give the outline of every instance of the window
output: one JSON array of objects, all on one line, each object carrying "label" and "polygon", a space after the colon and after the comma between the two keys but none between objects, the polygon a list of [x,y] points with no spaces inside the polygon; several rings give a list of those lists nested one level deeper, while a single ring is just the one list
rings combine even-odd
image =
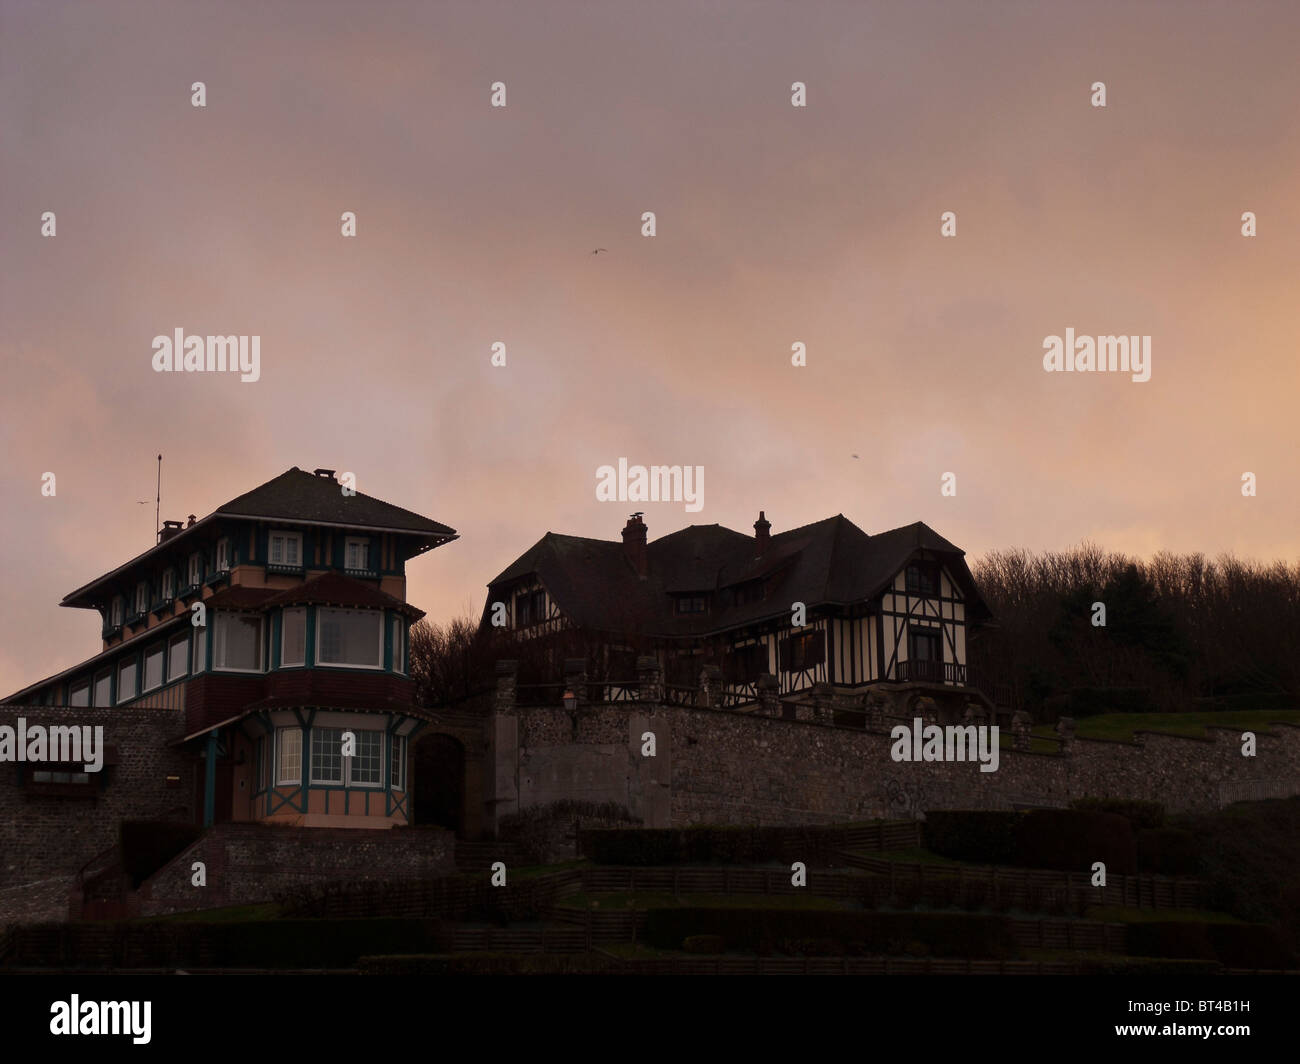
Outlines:
[{"label": "window", "polygon": [[89,681],[78,681],[71,686],[69,700],[69,705],[75,707],[85,707],[89,705],[90,689],[90,685]]},{"label": "window", "polygon": [[781,649],[781,670],[787,672],[796,672],[812,668],[824,662],[824,633],[817,630],[795,635],[783,641]]},{"label": "window", "polygon": [[382,786],[382,760],[384,732],[372,730],[352,730],[355,737],[355,752],[350,761],[350,783],[355,786]]},{"label": "window", "polygon": [[335,609],[320,609],[318,613],[317,664],[371,668],[383,668],[383,616],[381,612]]},{"label": "window", "polygon": [[347,537],[345,541],[345,568],[349,570],[369,570],[369,541],[364,538]]},{"label": "window", "polygon": [[125,606],[124,598],[120,595],[114,597],[112,604],[111,619],[111,623],[113,627],[119,627],[123,624]]},{"label": "window", "polygon": [[302,754],[302,730],[295,727],[277,729],[276,734],[278,757],[276,776],[277,785],[299,784],[301,780]]},{"label": "window", "polygon": [[400,673],[405,673],[404,639],[405,629],[402,618],[394,617],[391,624],[392,634],[392,655],[393,671]]},{"label": "window", "polygon": [[88,784],[90,779],[89,774],[84,771],[75,771],[72,766],[68,766],[64,769],[44,770],[37,770],[32,773],[32,783],[79,784]]},{"label": "window", "polygon": [[908,636],[908,656],[911,661],[942,662],[942,647],[940,634],[938,630],[924,629],[909,627]]},{"label": "window", "polygon": [[679,596],[677,599],[677,613],[686,614],[702,613],[706,612],[706,600],[704,596]]},{"label": "window", "polygon": [[106,707],[111,705],[112,669],[107,669],[95,676],[94,683],[94,694],[93,705],[97,707]]},{"label": "window", "polygon": [[393,736],[392,741],[390,773],[391,788],[397,790],[405,790],[406,748],[406,738],[401,736]]},{"label": "window", "polygon": [[917,563],[908,566],[906,576],[906,583],[907,591],[911,593],[929,596],[937,596],[939,592],[939,571],[938,566],[930,563]]},{"label": "window", "polygon": [[269,541],[269,563],[273,565],[297,568],[302,567],[302,537],[300,533],[280,532],[272,532]]},{"label": "window", "polygon": [[305,628],[306,610],[301,608],[283,610],[282,619],[282,637],[281,666],[305,665]]},{"label": "window", "polygon": [[197,586],[202,582],[202,559],[200,554],[196,552],[190,556],[188,564],[188,585],[192,587]]},{"label": "window", "polygon": [[162,585],[162,597],[164,601],[172,600],[175,596],[175,572],[171,569],[164,570]]},{"label": "window", "polygon": [[160,686],[163,681],[163,674],[165,655],[165,645],[158,644],[146,650],[144,657],[144,678],[143,690],[148,691]]},{"label": "window", "polygon": [[214,632],[214,668],[235,671],[262,671],[262,620],[260,616],[227,612],[218,612],[215,619]]},{"label": "window", "polygon": [[768,669],[768,656],[766,646],[760,642],[734,647],[728,661],[727,678],[733,683],[745,684],[754,682]]},{"label": "window", "polygon": [[148,609],[148,585],[142,582],[137,585],[135,600],[135,614],[145,614]]},{"label": "window", "polygon": [[313,728],[311,734],[311,783],[339,784],[343,783],[342,733],[343,729],[333,728]]},{"label": "window", "polygon": [[546,619],[546,598],[544,590],[536,590],[517,595],[515,599],[515,628],[527,627],[540,623]]},{"label": "window", "polygon": [[172,638],[169,644],[167,675],[168,681],[175,680],[187,674],[188,670],[188,663],[189,637],[187,633]]},{"label": "window", "polygon": [[216,553],[216,570],[223,573],[228,571],[230,567],[230,545],[228,539],[223,538],[218,541]]},{"label": "window", "polygon": [[119,704],[128,701],[136,696],[137,668],[136,659],[132,657],[121,662],[119,666],[117,692],[117,700]]}]

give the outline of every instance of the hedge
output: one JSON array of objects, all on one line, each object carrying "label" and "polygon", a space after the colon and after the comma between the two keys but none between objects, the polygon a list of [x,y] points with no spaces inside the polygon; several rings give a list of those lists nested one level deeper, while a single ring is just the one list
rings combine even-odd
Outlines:
[{"label": "hedge", "polygon": [[1165,826],[1165,808],[1160,802],[1133,799],[1088,797],[1075,800],[1071,804],[1071,808],[1090,811],[1116,814],[1127,818],[1134,830],[1153,829]]},{"label": "hedge", "polygon": [[1109,873],[1131,874],[1137,870],[1137,855],[1133,830],[1127,818],[1115,814],[1081,809],[1063,810],[1037,809],[1026,811],[927,811],[925,827],[926,845],[934,852],[954,859],[1022,867],[1046,868],[1061,871],[1088,872],[1095,861],[1104,862]]},{"label": "hedge", "polygon": [[1267,925],[1210,923],[1199,921],[1158,921],[1128,925],[1128,949],[1133,955],[1166,958],[1184,958],[1216,960],[1229,967],[1274,969],[1281,970],[1293,967],[1296,959],[1284,943],[1277,930]]},{"label": "hedge", "polygon": [[682,949],[686,940],[710,935],[719,937],[726,949],[756,949],[761,955],[773,951],[795,955],[899,955],[910,953],[941,957],[1012,958],[1018,954],[1010,923],[1001,916],[969,914],[684,907],[648,910],[643,941],[660,949]]},{"label": "hedge", "polygon": [[699,827],[675,829],[600,829],[579,831],[579,851],[596,863],[629,866],[656,866],[680,864],[753,864],[802,861],[806,864],[827,864],[832,854],[845,846],[843,829],[829,827],[773,828],[744,827]]},{"label": "hedge", "polygon": [[1187,830],[1175,828],[1157,828],[1139,831],[1136,836],[1139,872],[1169,875],[1196,875],[1200,873],[1202,862],[1202,843],[1198,836]]}]

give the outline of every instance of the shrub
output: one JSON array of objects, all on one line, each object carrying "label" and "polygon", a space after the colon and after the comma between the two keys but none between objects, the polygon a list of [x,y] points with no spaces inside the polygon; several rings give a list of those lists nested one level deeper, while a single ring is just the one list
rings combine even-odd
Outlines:
[{"label": "shrub", "polygon": [[603,829],[579,831],[579,851],[598,864],[649,866],[681,864],[753,864],[802,861],[809,865],[826,865],[833,854],[844,846],[844,831],[833,827],[763,828],[751,827],[696,827],[675,829]]},{"label": "shrub", "polygon": [[1175,828],[1154,828],[1139,831],[1137,835],[1138,866],[1139,872],[1169,875],[1197,875],[1201,869],[1201,843],[1197,836],[1186,830]]},{"label": "shrub", "polygon": [[1014,864],[1017,826],[1024,814],[1010,811],[959,811],[927,811],[924,829],[927,847],[935,853],[958,860],[974,861],[991,864]]},{"label": "shrub", "polygon": [[1133,831],[1128,820],[1119,815],[1081,810],[1034,809],[1028,812],[1018,824],[1015,839],[1015,863],[1022,866],[1045,868],[1063,871],[1087,872],[1095,861],[1103,861],[1109,873],[1131,874],[1137,870],[1136,846]]},{"label": "shrub", "polygon": [[1120,815],[1129,820],[1134,830],[1162,828],[1165,823],[1165,808],[1160,802],[1120,798],[1108,798],[1090,797],[1075,800],[1071,804],[1071,808]]}]

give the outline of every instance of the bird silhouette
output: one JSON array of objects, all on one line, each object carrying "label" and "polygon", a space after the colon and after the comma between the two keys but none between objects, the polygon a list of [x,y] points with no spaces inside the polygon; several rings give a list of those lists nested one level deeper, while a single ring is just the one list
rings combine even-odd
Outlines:
[{"label": "bird silhouette", "polygon": [[607,252],[607,249],[603,248],[598,248],[592,251],[592,255],[597,254],[601,252]]},{"label": "bird silhouette", "polygon": [[851,456],[855,459],[858,459],[860,455],[854,454]]}]

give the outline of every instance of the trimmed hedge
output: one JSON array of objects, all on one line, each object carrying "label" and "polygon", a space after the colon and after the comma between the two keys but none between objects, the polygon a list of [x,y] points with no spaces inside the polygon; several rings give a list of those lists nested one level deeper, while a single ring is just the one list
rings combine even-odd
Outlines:
[{"label": "trimmed hedge", "polygon": [[940,957],[1015,958],[1017,950],[1010,924],[1004,917],[988,915],[900,912],[873,912],[688,907],[648,910],[643,941],[658,948],[680,950],[688,939],[704,936],[719,936],[725,948],[757,950],[761,954],[777,952],[793,955],[898,955],[910,953]]},{"label": "trimmed hedge", "polygon": [[1296,959],[1283,941],[1277,930],[1267,925],[1255,924],[1228,924],[1193,921],[1159,921],[1149,923],[1133,924],[1128,926],[1128,949],[1133,955],[1164,958],[1214,959],[1229,967],[1275,969],[1293,968]]},{"label": "trimmed hedge", "polygon": [[959,860],[1087,873],[1095,861],[1103,861],[1110,873],[1130,874],[1137,870],[1137,853],[1132,827],[1126,818],[1115,814],[1078,809],[1067,810],[1039,809],[1024,811],[927,811],[925,830],[927,848],[938,854]]},{"label": "trimmed hedge", "polygon": [[680,864],[753,864],[802,861],[806,864],[827,864],[834,853],[845,845],[843,829],[827,827],[771,828],[718,826],[674,829],[603,829],[578,831],[580,852],[598,864],[630,866],[656,866]]},{"label": "trimmed hedge", "polygon": [[120,825],[119,839],[124,870],[130,875],[133,888],[137,889],[147,879],[198,839],[204,830],[192,824],[160,821],[123,820]]},{"label": "trimmed hedge", "polygon": [[1138,866],[1140,872],[1168,875],[1198,875],[1201,871],[1202,841],[1190,831],[1177,828],[1156,828],[1139,831],[1137,835]]},{"label": "trimmed hedge", "polygon": [[1116,814],[1127,818],[1135,831],[1165,827],[1165,808],[1160,802],[1120,798],[1091,798],[1077,799],[1071,803],[1071,808],[1089,811]]}]

